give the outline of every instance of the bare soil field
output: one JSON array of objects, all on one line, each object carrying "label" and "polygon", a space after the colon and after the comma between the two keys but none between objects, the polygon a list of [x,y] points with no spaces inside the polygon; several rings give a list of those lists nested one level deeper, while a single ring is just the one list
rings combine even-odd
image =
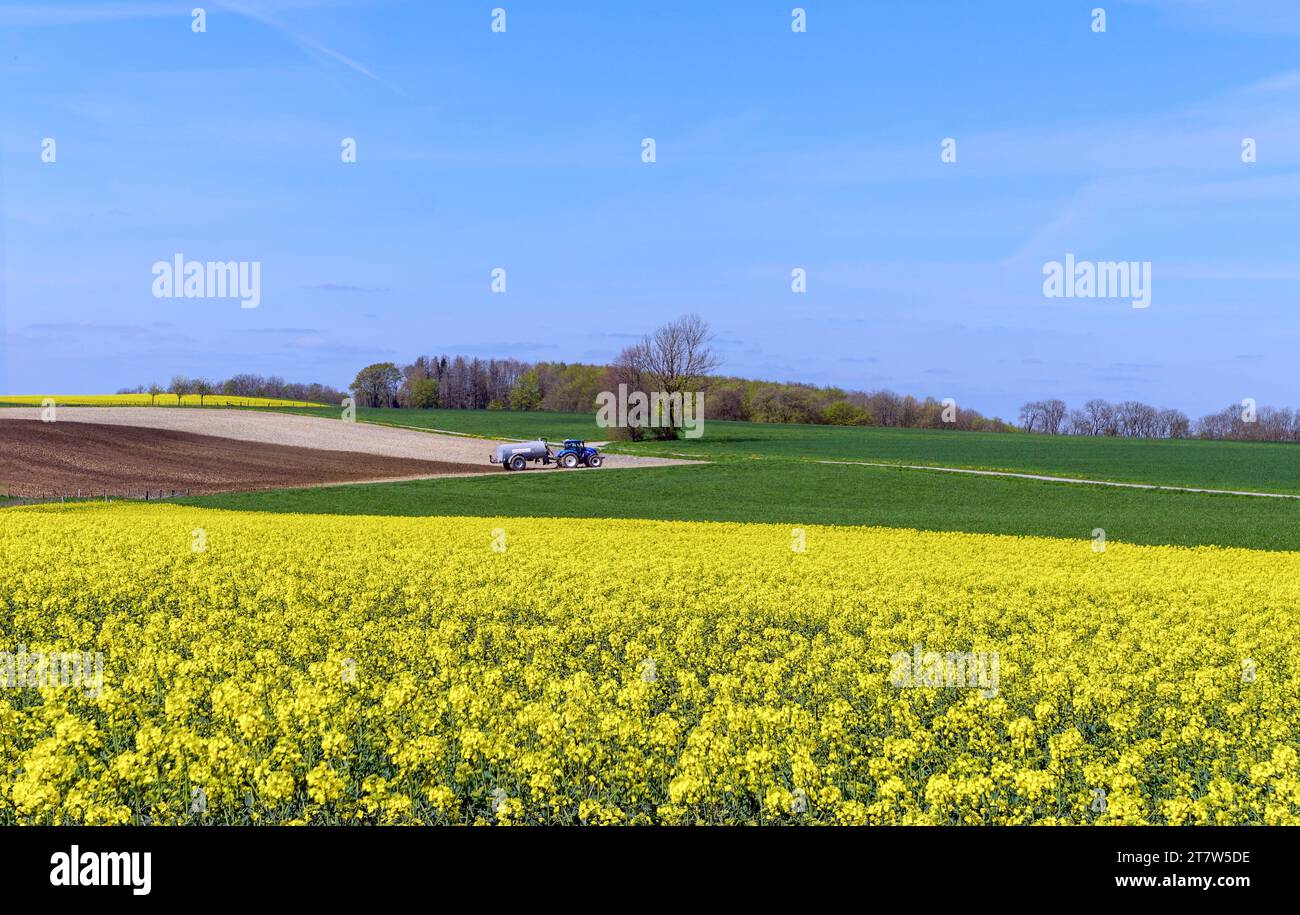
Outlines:
[{"label": "bare soil field", "polygon": [[17,497],[44,497],[65,494],[142,496],[145,491],[205,493],[364,481],[389,480],[486,473],[490,466],[443,460],[425,460],[368,453],[299,447],[161,429],[70,421],[47,422],[0,417],[0,492]]},{"label": "bare soil field", "polygon": [[[473,465],[475,470],[500,470],[487,462],[498,441],[345,421],[339,419],[272,412],[174,407],[59,407],[55,426],[67,422],[155,429],[294,447]],[[605,469],[683,464],[692,462],[663,458],[608,455]],[[41,407],[0,408],[0,418],[39,420]]]}]

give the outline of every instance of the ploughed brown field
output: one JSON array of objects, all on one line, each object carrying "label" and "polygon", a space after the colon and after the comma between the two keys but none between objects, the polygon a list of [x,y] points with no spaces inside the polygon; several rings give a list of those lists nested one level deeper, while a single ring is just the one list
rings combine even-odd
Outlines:
[{"label": "ploughed brown field", "polygon": [[0,495],[35,498],[62,495],[117,495],[141,497],[147,491],[202,493],[491,472],[490,466],[288,446],[157,429],[76,422],[0,419]]}]

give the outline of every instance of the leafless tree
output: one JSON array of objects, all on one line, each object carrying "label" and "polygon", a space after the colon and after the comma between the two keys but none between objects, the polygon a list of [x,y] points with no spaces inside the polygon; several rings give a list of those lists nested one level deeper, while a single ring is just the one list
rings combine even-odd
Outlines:
[{"label": "leafless tree", "polygon": [[1114,413],[1119,435],[1127,437],[1140,437],[1145,438],[1154,437],[1157,411],[1152,407],[1140,402],[1129,400],[1115,406]]},{"label": "leafless tree", "polygon": [[[606,390],[616,392],[624,385],[627,392],[647,391],[653,386],[648,366],[649,362],[647,342],[644,340],[623,349],[610,365],[604,377]],[[646,430],[636,427],[629,427],[618,432],[633,440],[642,440]]]},{"label": "leafless tree", "polygon": [[214,391],[214,386],[212,382],[206,378],[200,377],[192,381],[192,391],[200,397],[200,406],[204,405],[204,397],[211,395]]},{"label": "leafless tree", "polygon": [[1176,439],[1187,438],[1190,433],[1190,422],[1188,417],[1181,411],[1174,409],[1164,409],[1159,412],[1157,422],[1157,437]]},{"label": "leafless tree", "polygon": [[877,426],[896,427],[902,425],[903,410],[900,397],[894,391],[882,390],[869,395],[867,407]]},{"label": "leafless tree", "polygon": [[186,376],[177,375],[172,378],[167,389],[167,393],[174,394],[178,399],[178,405],[180,405],[185,395],[191,391],[192,382]]},{"label": "leafless tree", "polygon": [[[611,385],[626,384],[629,391],[660,392],[669,396],[702,391],[719,362],[711,347],[712,337],[706,322],[697,315],[687,315],[660,327],[637,343],[624,349],[615,360],[606,376]],[[679,417],[655,417],[652,421],[665,438],[677,435],[675,423],[680,421]],[[630,431],[632,437],[637,437],[638,431]]]},{"label": "leafless tree", "polygon": [[1024,431],[1031,433],[1043,431],[1046,424],[1043,401],[1031,401],[1022,405],[1019,412],[1019,424]]},{"label": "leafless tree", "polygon": [[711,348],[712,336],[706,322],[697,315],[687,315],[659,328],[641,342],[640,347],[645,369],[658,390],[670,394],[697,390],[701,388],[706,377],[717,368],[719,361]]},{"label": "leafless tree", "polygon": [[1068,434],[1079,436],[1093,434],[1091,430],[1091,426],[1088,415],[1084,411],[1077,409],[1069,410],[1065,425],[1065,430]]},{"label": "leafless tree", "polygon": [[1091,435],[1118,435],[1118,429],[1116,424],[1114,408],[1109,402],[1102,399],[1094,399],[1086,402],[1083,408],[1084,413],[1087,418]]},{"label": "leafless tree", "polygon": [[1290,409],[1265,406],[1259,408],[1256,423],[1258,439],[1270,441],[1286,441],[1289,437],[1289,433],[1294,421],[1294,413]]},{"label": "leafless tree", "polygon": [[1050,399],[1041,402],[1044,432],[1055,435],[1061,433],[1063,424],[1067,413],[1067,407],[1063,400],[1055,399]]}]

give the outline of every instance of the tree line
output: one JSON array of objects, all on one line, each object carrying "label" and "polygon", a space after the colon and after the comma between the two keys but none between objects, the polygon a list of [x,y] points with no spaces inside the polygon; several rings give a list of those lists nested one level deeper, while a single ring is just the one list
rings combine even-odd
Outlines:
[{"label": "tree line", "polygon": [[[409,364],[375,363],[360,370],[349,388],[358,407],[473,409],[596,413],[598,395],[620,389],[669,394],[704,393],[703,419],[717,420],[1151,438],[1191,438],[1300,442],[1300,410],[1256,406],[1248,400],[1192,421],[1183,411],[1127,400],[1116,403],[1095,398],[1074,409],[1058,398],[1026,402],[1020,409],[1017,425],[944,400],[901,395],[888,389],[863,391],[793,382],[765,381],[715,374],[719,364],[708,325],[696,315],[687,315],[661,327],[620,352],[609,365],[421,354]],[[241,374],[219,382],[176,375],[165,389],[156,383],[117,393],[148,393],[156,404],[159,397],[218,394],[339,404],[346,395],[329,385],[289,383],[277,376]],[[630,437],[639,437],[649,430],[628,430]]]},{"label": "tree line", "polygon": [[888,390],[862,391],[792,382],[762,381],[714,374],[718,365],[708,325],[696,315],[687,315],[659,328],[623,351],[608,365],[473,358],[462,356],[420,356],[409,364],[375,363],[360,370],[350,388],[359,406],[470,409],[493,409],[595,412],[597,395],[626,385],[629,390],[658,391],[666,394],[704,392],[704,419],[765,422],[1008,431],[1015,427],[1000,419],[930,397],[920,399]]},{"label": "tree line", "polygon": [[358,406],[386,408],[426,408],[577,412],[595,412],[594,403],[606,370],[604,366],[576,363],[552,362],[530,363],[514,359],[483,359],[472,357],[443,355],[438,357],[420,356],[410,363],[400,366],[393,362],[376,363],[361,369],[350,387]]},{"label": "tree line", "polygon": [[997,417],[988,417],[978,411],[928,396],[923,398],[900,394],[888,389],[862,391],[792,382],[777,383],[739,378],[711,378],[706,399],[706,416],[710,419],[732,419],[758,422],[869,426],[1006,432],[1015,430],[1013,426]]},{"label": "tree line", "polygon": [[148,394],[155,406],[161,397],[166,405],[168,396],[175,396],[178,404],[187,395],[197,395],[201,405],[207,396],[217,394],[229,396],[269,398],[327,404],[339,404],[346,395],[332,386],[324,384],[287,382],[279,376],[263,376],[255,374],[237,374],[227,379],[215,381],[204,377],[193,378],[183,375],[175,375],[165,387],[156,383],[117,390],[117,394]]},{"label": "tree line", "polygon": [[1300,442],[1300,412],[1285,408],[1257,407],[1248,400],[1192,421],[1184,412],[1175,409],[1159,408],[1134,400],[1112,403],[1103,399],[1088,400],[1081,408],[1071,409],[1061,399],[1026,402],[1019,411],[1019,429],[1029,433],[1147,438],[1242,440]]},{"label": "tree line", "polygon": [[1088,400],[1080,409],[1069,409],[1064,401],[1057,399],[1027,402],[1019,410],[1019,428],[1028,433],[1129,437],[1140,438],[1185,438],[1190,436],[1191,425],[1187,415],[1175,409],[1158,408],[1133,400],[1114,403],[1101,399]]}]

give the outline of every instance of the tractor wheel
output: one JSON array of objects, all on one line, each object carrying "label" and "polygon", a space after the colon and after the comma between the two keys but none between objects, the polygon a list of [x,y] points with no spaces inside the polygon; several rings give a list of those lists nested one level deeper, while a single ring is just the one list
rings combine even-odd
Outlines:
[{"label": "tractor wheel", "polygon": [[511,470],[520,471],[524,470],[526,468],[527,460],[521,455],[515,455],[510,460],[508,465]]},{"label": "tractor wheel", "polygon": [[561,465],[567,469],[574,469],[578,464],[578,459],[576,455],[570,453],[564,455],[561,459]]},{"label": "tractor wheel", "polygon": [[599,456],[592,456],[588,458],[587,466],[591,468],[598,468],[603,464],[603,459]]}]

